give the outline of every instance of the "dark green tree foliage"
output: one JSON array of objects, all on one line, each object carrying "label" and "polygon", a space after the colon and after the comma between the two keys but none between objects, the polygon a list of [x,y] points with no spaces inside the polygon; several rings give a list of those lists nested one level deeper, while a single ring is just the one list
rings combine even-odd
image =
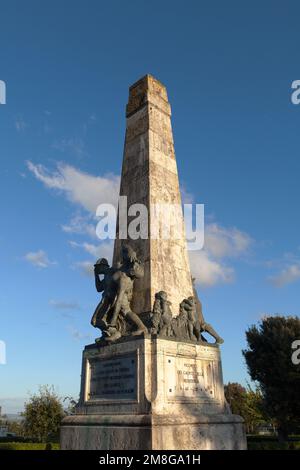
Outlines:
[{"label": "dark green tree foliage", "polygon": [[26,436],[34,439],[40,442],[45,442],[50,435],[58,434],[61,421],[64,415],[64,412],[61,400],[52,387],[46,385],[39,388],[39,393],[31,396],[29,400],[25,405],[24,420],[24,428]]},{"label": "dark green tree foliage", "polygon": [[280,439],[285,440],[289,434],[300,421],[300,365],[293,364],[292,359],[292,344],[296,339],[300,339],[300,319],[297,317],[289,317],[275,316],[273,317],[265,317],[258,326],[251,326],[246,333],[246,337],[248,345],[248,349],[244,350],[243,354],[246,360],[248,371],[252,379],[258,382],[263,395],[266,410],[271,417],[276,420]]}]

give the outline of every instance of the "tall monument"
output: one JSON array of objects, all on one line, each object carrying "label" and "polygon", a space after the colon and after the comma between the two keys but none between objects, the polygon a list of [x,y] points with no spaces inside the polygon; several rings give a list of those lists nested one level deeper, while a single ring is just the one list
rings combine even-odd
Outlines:
[{"label": "tall monument", "polygon": [[[145,204],[148,209],[148,232],[150,233],[159,215],[154,212],[161,204],[162,210],[168,205],[181,206],[181,200],[171,124],[171,109],[168,100],[166,88],[151,75],[147,75],[130,87],[126,114],[127,120],[120,195],[127,197],[128,207],[134,204]],[[136,282],[133,303],[133,308],[139,313],[150,311],[153,305],[155,293],[161,290],[167,291],[172,306],[176,310],[184,297],[193,296],[193,290],[185,237],[176,238],[156,239],[150,235],[148,239],[140,239],[132,241],[133,248],[142,253],[145,271],[144,278]],[[118,262],[120,256],[120,248],[122,241],[118,239],[118,228],[113,261]],[[184,229],[181,214],[177,214],[177,223],[182,225],[182,232]]]},{"label": "tall monument", "polygon": [[[104,450],[137,449],[147,450],[190,449],[246,449],[246,443],[242,417],[232,415],[224,397],[220,350],[219,346],[223,341],[214,328],[203,319],[202,307],[192,282],[186,245],[177,170],[170,117],[171,113],[165,87],[151,75],[147,75],[130,87],[126,113],[127,121],[119,205],[119,214],[112,267],[103,257],[95,263],[95,287],[103,295],[92,317],[91,324],[103,332],[94,344],[86,346],[83,355],[80,397],[75,414],[64,419],[61,430],[61,449],[100,449]],[[163,216],[175,231],[166,236],[163,226],[157,223],[162,209]],[[136,224],[136,213],[140,214],[138,236],[130,231],[132,221]],[[122,223],[124,215],[124,199],[126,204],[126,221]],[[205,333],[215,340],[212,344]]]}]

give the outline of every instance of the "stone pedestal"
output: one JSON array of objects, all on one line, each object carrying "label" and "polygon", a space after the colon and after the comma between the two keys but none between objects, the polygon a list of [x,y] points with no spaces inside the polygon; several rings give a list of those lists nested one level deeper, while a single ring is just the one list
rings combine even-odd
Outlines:
[{"label": "stone pedestal", "polygon": [[111,345],[90,345],[85,348],[83,355],[81,393],[75,415],[66,417],[63,421],[61,429],[61,449],[132,450],[163,450],[186,449],[190,450],[221,449],[246,449],[246,441],[242,418],[230,413],[224,399],[220,352],[218,346],[209,344],[196,344],[149,336],[124,338]]}]

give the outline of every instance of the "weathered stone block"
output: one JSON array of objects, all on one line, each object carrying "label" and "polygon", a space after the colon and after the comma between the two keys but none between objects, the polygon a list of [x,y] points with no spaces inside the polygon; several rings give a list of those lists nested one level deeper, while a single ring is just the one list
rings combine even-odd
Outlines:
[{"label": "weathered stone block", "polygon": [[86,347],[83,354],[82,377],[80,400],[75,415],[65,418],[61,430],[61,445],[63,449],[98,449],[107,450],[130,449],[244,449],[246,445],[242,419],[228,412],[224,397],[220,352],[217,345],[203,345],[164,339],[149,336],[148,338],[124,339],[110,345],[97,346],[93,345]]}]

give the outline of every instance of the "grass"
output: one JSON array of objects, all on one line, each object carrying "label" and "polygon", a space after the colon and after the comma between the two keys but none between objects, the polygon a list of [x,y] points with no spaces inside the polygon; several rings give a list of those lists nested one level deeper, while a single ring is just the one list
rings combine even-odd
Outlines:
[{"label": "grass", "polygon": [[[46,450],[46,444],[44,443],[31,443],[25,442],[27,443],[21,442],[9,442],[1,443],[0,441],[0,451],[3,450]],[[60,448],[59,443],[51,443],[51,449],[54,450],[59,450]]]},{"label": "grass", "polygon": [[293,435],[289,436],[288,442],[282,443],[278,442],[277,436],[271,436],[251,435],[247,436],[247,440],[248,450],[300,450],[300,441],[299,436]]}]

